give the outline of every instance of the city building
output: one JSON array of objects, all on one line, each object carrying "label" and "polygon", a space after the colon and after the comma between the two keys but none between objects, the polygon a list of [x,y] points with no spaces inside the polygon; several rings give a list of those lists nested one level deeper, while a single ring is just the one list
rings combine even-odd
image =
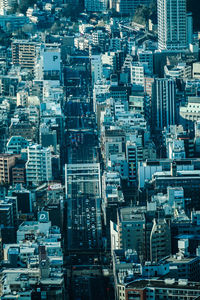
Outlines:
[{"label": "city building", "polygon": [[135,183],[137,179],[137,171],[138,157],[138,153],[136,144],[129,142],[127,142],[126,145],[126,157],[128,164],[128,178],[130,183]]},{"label": "city building", "polygon": [[163,50],[168,50],[181,51],[186,49],[187,45],[187,25],[186,4],[186,0],[157,0],[158,22],[158,49],[162,51]]},{"label": "city building", "polygon": [[26,149],[28,147],[29,143],[26,139],[21,136],[12,136],[7,143],[7,153],[12,154],[20,154],[22,149]]},{"label": "city building", "polygon": [[[9,30],[14,30],[18,29],[22,27],[26,24],[28,23],[28,18],[25,16],[21,14],[17,15],[15,14],[13,15],[1,14],[2,10],[1,6],[1,2],[5,0],[1,0],[0,5],[0,26],[1,26],[3,30],[7,30],[9,27]],[[3,10],[5,10],[6,9],[4,7]],[[6,8],[7,11],[9,9],[7,8]],[[15,4],[10,4],[13,5]]]},{"label": "city building", "polygon": [[12,175],[11,174],[11,170],[14,165],[15,165],[16,157],[15,155],[9,154],[0,154],[0,182],[6,184],[10,184],[11,182]]},{"label": "city building", "polygon": [[112,299],[121,300],[200,299],[200,118],[200,75],[198,19],[198,0],[192,5],[184,0],[94,0],[54,0],[50,1],[0,0],[0,299],[5,300],[53,300],[74,299],[93,300]]},{"label": "city building", "polygon": [[176,94],[175,81],[172,79],[155,79],[154,86],[154,95],[152,101],[152,109],[153,119],[155,120],[153,126],[154,130],[158,131],[161,130],[165,127],[176,124],[177,105],[176,104]]},{"label": "city building", "polygon": [[12,60],[13,64],[17,66],[21,66],[23,68],[27,68],[33,70],[34,70],[35,65],[38,52],[38,44],[35,42],[28,41],[24,40],[14,40],[12,43]]},{"label": "city building", "polygon": [[28,159],[26,165],[26,181],[28,185],[36,185],[42,182],[47,182],[51,180],[52,180],[52,169],[51,156],[51,152],[49,148],[44,148],[41,146],[37,144],[33,144],[27,148],[27,155]]},{"label": "city building", "polygon": [[55,43],[53,44],[45,44],[41,46],[40,51],[40,55],[38,56],[38,60],[36,64],[35,65],[35,78],[38,80],[61,80],[61,74],[62,76],[61,67],[61,54],[60,45]]},{"label": "city building", "polygon": [[0,15],[3,15],[13,7],[11,6],[13,6],[18,2],[15,0],[1,0],[0,3]]},{"label": "city building", "polygon": [[136,251],[138,255],[142,262],[145,258],[145,216],[143,212],[137,211],[137,207],[136,209],[128,207],[126,208],[121,208],[119,212],[118,213],[118,229],[119,249],[123,249],[125,250],[132,249]]},{"label": "city building", "polygon": [[159,219],[153,221],[153,225],[150,237],[150,255],[151,261],[158,261],[162,258],[170,254],[171,252],[171,241],[170,228],[165,219],[163,219],[157,218]]},{"label": "city building", "polygon": [[106,0],[84,0],[85,2],[85,7],[86,11],[91,12],[102,12],[106,10],[108,6],[108,1]]},{"label": "city building", "polygon": [[125,15],[133,15],[135,11],[136,8],[140,5],[147,5],[151,2],[148,0],[138,0],[134,1],[128,0],[110,0],[110,8],[114,9],[118,12]]},{"label": "city building", "polygon": [[198,299],[200,295],[200,286],[194,282],[190,282],[187,280],[183,280],[181,279],[177,281],[175,279],[167,278],[164,280],[154,280],[156,279],[148,280],[144,280],[134,281],[125,285],[118,285],[119,295],[119,300],[130,300],[134,298],[132,297],[136,297],[140,300],[153,299],[161,299],[165,297],[167,298],[172,297],[172,299],[176,297],[181,297],[185,300],[189,297]]}]

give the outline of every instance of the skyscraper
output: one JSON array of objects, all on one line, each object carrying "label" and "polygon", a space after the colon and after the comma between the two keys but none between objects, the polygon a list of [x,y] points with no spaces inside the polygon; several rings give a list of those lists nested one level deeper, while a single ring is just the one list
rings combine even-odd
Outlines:
[{"label": "skyscraper", "polygon": [[152,108],[154,125],[154,129],[159,131],[164,129],[164,127],[168,127],[170,125],[174,125],[176,122],[176,97],[175,80],[173,79],[156,79],[154,85],[154,93],[152,101]]},{"label": "skyscraper", "polygon": [[85,9],[89,12],[98,12],[105,11],[107,9],[108,5],[108,1],[106,0],[85,0]]},{"label": "skyscraper", "polygon": [[113,9],[122,14],[134,14],[136,8],[140,5],[149,5],[151,1],[152,0],[110,0],[110,8]]},{"label": "skyscraper", "polygon": [[186,0],[157,0],[158,22],[158,46],[159,50],[181,50],[186,48],[187,42],[187,25],[186,4]]}]

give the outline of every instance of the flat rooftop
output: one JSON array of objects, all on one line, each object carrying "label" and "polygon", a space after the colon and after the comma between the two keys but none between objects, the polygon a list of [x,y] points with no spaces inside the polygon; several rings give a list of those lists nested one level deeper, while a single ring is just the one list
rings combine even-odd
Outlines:
[{"label": "flat rooftop", "polygon": [[[127,288],[138,289],[144,289],[147,287],[164,288],[169,289],[167,288],[174,289],[178,289],[195,290],[199,290],[199,294],[200,292],[200,283],[196,282],[187,282],[187,284],[182,284],[177,281],[171,281],[171,283],[168,283],[167,280],[139,280],[130,283],[126,286]],[[169,280],[170,282],[170,279]]]}]

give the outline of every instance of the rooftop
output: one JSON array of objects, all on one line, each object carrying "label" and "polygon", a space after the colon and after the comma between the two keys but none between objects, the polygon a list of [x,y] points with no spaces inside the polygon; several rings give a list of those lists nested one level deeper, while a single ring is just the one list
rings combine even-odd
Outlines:
[{"label": "rooftop", "polygon": [[200,283],[196,282],[187,282],[183,280],[176,281],[172,279],[167,279],[165,280],[140,280],[129,283],[126,287],[128,288],[135,289],[144,289],[147,287],[163,288],[178,289],[195,290],[199,290],[200,293]]}]

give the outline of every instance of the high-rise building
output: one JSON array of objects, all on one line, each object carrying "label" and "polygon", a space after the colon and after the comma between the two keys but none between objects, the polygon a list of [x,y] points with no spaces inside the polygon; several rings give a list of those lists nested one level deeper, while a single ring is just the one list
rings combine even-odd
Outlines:
[{"label": "high-rise building", "polygon": [[31,42],[27,40],[14,40],[12,43],[12,61],[14,65],[17,65],[23,67],[21,68],[25,68],[32,69],[33,70],[36,63],[36,60],[38,52],[38,44],[35,42]]},{"label": "high-rise building", "polygon": [[11,243],[15,241],[15,232],[17,225],[18,208],[17,205],[17,198],[15,197],[5,197],[5,199],[0,201],[0,227],[2,239],[3,243]]},{"label": "high-rise building", "polygon": [[140,63],[135,63],[131,65],[131,83],[133,84],[134,88],[139,88],[144,86],[144,68],[142,64]]},{"label": "high-rise building", "polygon": [[151,261],[159,261],[160,259],[165,257],[171,253],[171,237],[169,225],[167,223],[165,219],[154,219],[153,226],[151,233],[150,240],[150,253]]},{"label": "high-rise building", "polygon": [[152,101],[152,108],[154,124],[153,124],[155,129],[159,131],[163,129],[164,127],[168,127],[170,125],[174,125],[176,122],[176,97],[175,80],[173,79],[156,79],[154,85],[154,95]]},{"label": "high-rise building", "polygon": [[12,183],[15,184],[25,184],[25,161],[21,160],[17,160],[16,164],[12,167]]},{"label": "high-rise building", "polygon": [[158,46],[159,50],[181,50],[186,49],[187,43],[187,25],[186,4],[186,0],[157,0],[158,22]]},{"label": "high-rise building", "polygon": [[11,169],[14,165],[15,163],[16,157],[15,155],[7,154],[1,154],[0,157],[0,183],[10,184],[11,180]]},{"label": "high-rise building", "polygon": [[91,55],[91,65],[92,81],[93,85],[99,80],[101,80],[102,76],[102,57],[99,53],[99,55]]},{"label": "high-rise building", "polygon": [[108,5],[108,1],[106,0],[85,0],[85,8],[88,12],[92,12],[105,11],[107,9]]},{"label": "high-rise building", "polygon": [[40,145],[36,144],[32,144],[34,145],[29,146],[27,152],[28,156],[28,160],[26,164],[26,178],[27,184],[34,184],[32,185],[38,184],[42,182],[46,182],[52,180],[52,172],[51,153],[50,148],[44,148]]},{"label": "high-rise building", "polygon": [[121,208],[118,213],[118,219],[117,223],[118,228],[119,248],[124,250],[133,249],[137,251],[137,253],[142,261],[145,257],[145,217],[144,213],[136,208],[124,207],[126,208]]},{"label": "high-rise building", "polygon": [[147,5],[152,1],[150,0],[110,0],[110,8],[113,9],[122,14],[134,14],[136,8],[140,5]]},{"label": "high-rise building", "polygon": [[126,156],[128,164],[128,174],[129,182],[131,183],[135,183],[137,178],[137,147],[135,143],[131,143],[129,140],[126,145]]},{"label": "high-rise building", "polygon": [[5,12],[13,7],[17,2],[16,0],[0,0],[0,15],[3,15],[4,13]]}]

